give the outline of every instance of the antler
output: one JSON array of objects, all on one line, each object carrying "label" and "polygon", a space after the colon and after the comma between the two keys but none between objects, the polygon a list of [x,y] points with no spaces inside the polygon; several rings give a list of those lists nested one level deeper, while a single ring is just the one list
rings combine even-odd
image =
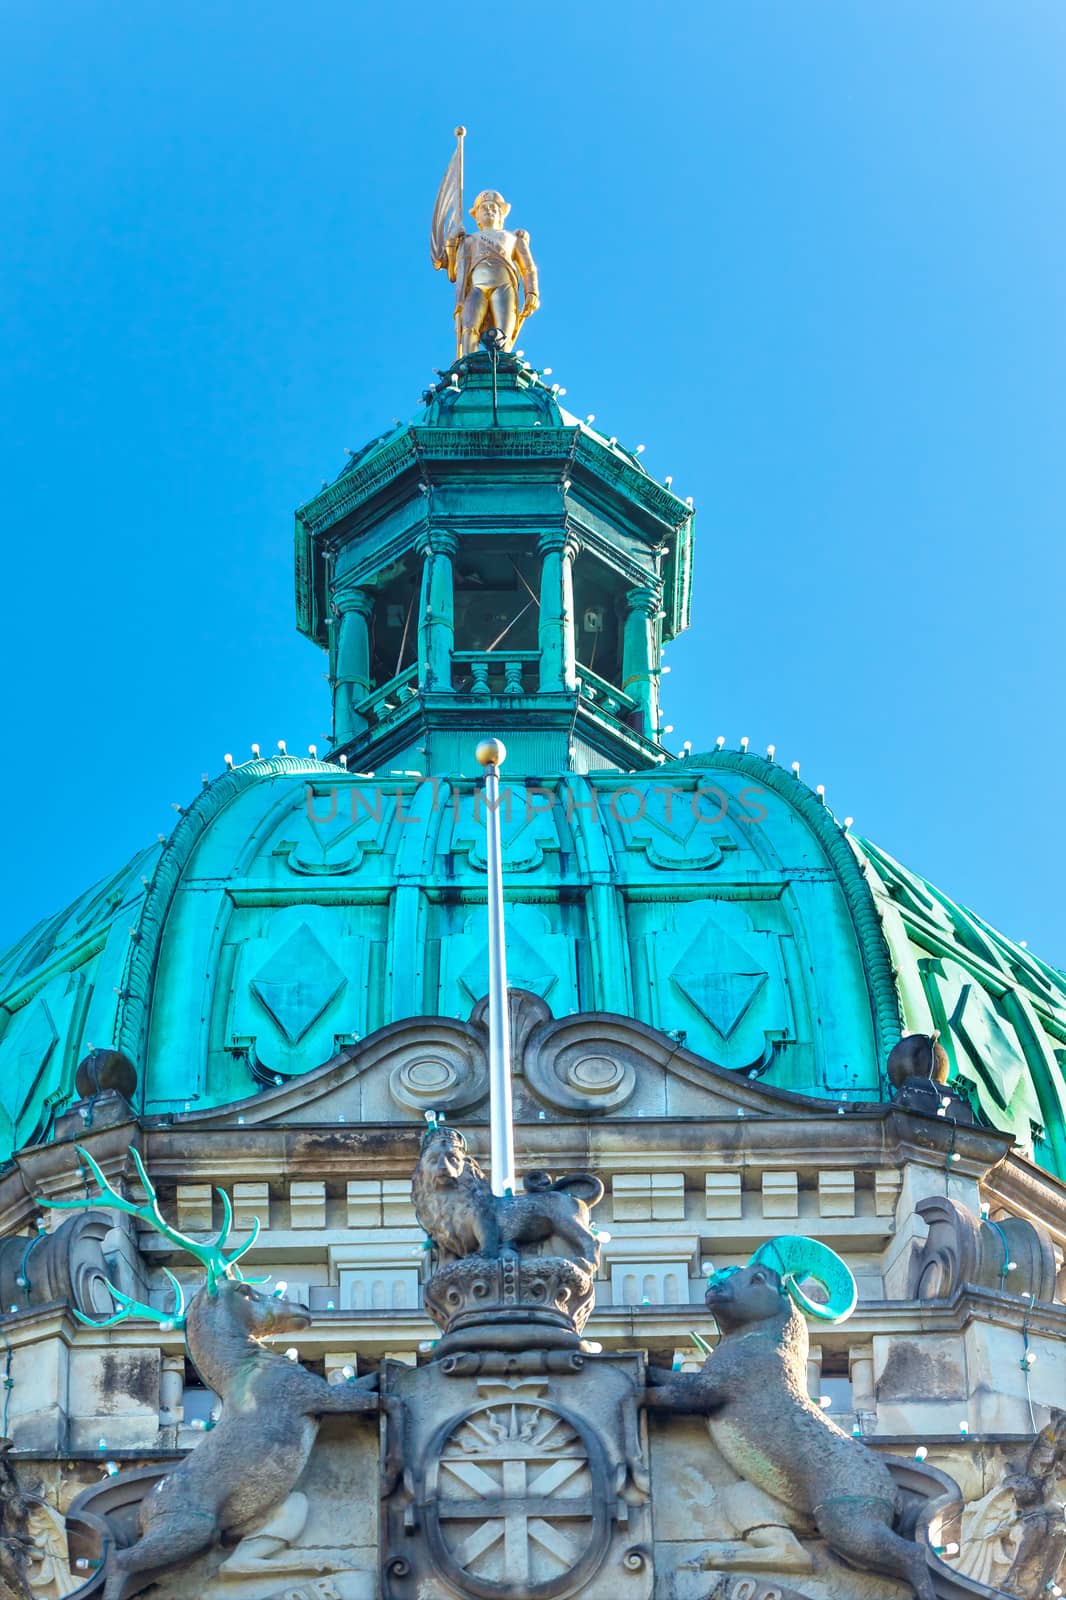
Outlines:
[{"label": "antler", "polygon": [[[232,1206],[228,1196],[220,1187],[215,1189],[222,1203],[223,1219],[221,1230],[214,1240],[206,1243],[198,1241],[174,1228],[162,1215],[156,1193],[138,1151],[131,1146],[130,1151],[140,1180],[148,1197],[145,1203],[139,1205],[120,1194],[109,1181],[96,1161],[84,1147],[75,1145],[75,1150],[88,1167],[101,1192],[99,1197],[64,1201],[39,1198],[36,1203],[54,1209],[84,1209],[103,1199],[111,1206],[139,1219],[198,1260],[205,1269],[208,1292],[214,1293],[221,1278],[242,1278],[238,1262],[256,1242],[260,1229],[260,1222],[256,1218],[250,1235],[238,1248],[227,1254],[224,1248],[232,1222]],[[178,1316],[184,1312],[184,1299],[176,1279],[168,1273],[180,1296]],[[148,1315],[157,1315],[151,1310],[131,1301],[130,1315],[134,1307]],[[128,1298],[109,1285],[109,1290],[123,1305]]]},{"label": "antler", "polygon": [[155,1307],[138,1301],[116,1288],[109,1280],[104,1280],[108,1291],[121,1308],[118,1312],[101,1321],[86,1316],[74,1307],[74,1316],[84,1325],[96,1328],[107,1328],[118,1325],[131,1316],[140,1316],[156,1322],[165,1330],[173,1328],[184,1328],[186,1304],[184,1288],[172,1272],[164,1266],[163,1271],[174,1287],[176,1304],[173,1312],[167,1313]]}]

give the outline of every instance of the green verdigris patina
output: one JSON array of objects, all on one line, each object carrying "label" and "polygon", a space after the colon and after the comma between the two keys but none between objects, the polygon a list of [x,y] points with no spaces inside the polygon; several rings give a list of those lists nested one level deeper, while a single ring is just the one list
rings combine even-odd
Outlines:
[{"label": "green verdigris patina", "polygon": [[658,697],[662,648],[689,623],[692,509],[647,475],[637,456],[562,410],[559,395],[518,356],[474,354],[442,375],[416,421],[378,438],[296,516],[298,626],[328,653],[336,732],[331,758],[275,756],[226,769],[185,808],[170,837],[30,933],[0,960],[0,1150],[47,1138],[52,1116],[75,1096],[74,1068],[91,1046],[121,1048],[138,1067],[138,1108],[150,1114],[234,1102],[263,1082],[305,1072],[396,1021],[430,1014],[466,1018],[486,991],[484,816],[474,745],[487,731],[504,737],[509,752],[502,797],[509,982],[540,996],[554,1012],[619,1012],[676,1036],[713,1063],[805,1094],[871,1100],[888,1096],[884,1061],[901,1031],[940,1029],[956,1078],[982,1116],[1066,1176],[1066,979],[840,826],[817,792],[767,758],[724,748],[679,759],[663,750]]}]

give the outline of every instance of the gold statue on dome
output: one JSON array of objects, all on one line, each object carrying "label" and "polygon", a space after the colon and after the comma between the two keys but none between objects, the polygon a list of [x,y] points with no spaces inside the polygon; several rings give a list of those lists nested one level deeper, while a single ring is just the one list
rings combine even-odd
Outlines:
[{"label": "gold statue on dome", "polygon": [[503,225],[511,208],[497,190],[482,190],[469,210],[479,229],[475,234],[462,229],[463,145],[466,129],[457,127],[457,147],[438,192],[431,225],[431,258],[435,269],[447,269],[449,280],[456,284],[455,316],[457,357],[474,352],[486,331],[497,329],[505,349],[511,350],[523,322],[539,305],[538,277],[526,230],[507,230]]}]

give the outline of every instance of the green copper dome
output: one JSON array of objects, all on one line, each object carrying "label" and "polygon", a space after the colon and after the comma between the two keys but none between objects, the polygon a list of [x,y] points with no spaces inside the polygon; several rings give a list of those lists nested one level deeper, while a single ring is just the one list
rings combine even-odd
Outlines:
[{"label": "green copper dome", "polygon": [[327,653],[337,735],[328,760],[276,757],[225,770],[188,805],[170,837],[29,934],[0,960],[0,1146],[3,1154],[48,1137],[55,1114],[76,1097],[74,1069],[91,1047],[121,1049],[138,1068],[138,1109],[150,1115],[233,1102],[352,1050],[380,1050],[390,1025],[424,1015],[466,1019],[487,991],[484,813],[474,745],[489,732],[505,739],[503,818],[509,979],[560,1015],[601,1012],[639,1019],[674,1047],[787,1090],[844,1101],[887,1099],[886,1057],[903,1032],[940,1030],[956,1084],[977,1112],[1045,1166],[1066,1178],[1066,979],[839,824],[815,791],[767,759],[725,749],[677,760],[663,751],[657,701],[661,648],[688,623],[693,513],[612,440],[560,410],[558,395],[517,358],[475,355],[445,373],[416,422],[382,435],[296,516],[298,626]]}]

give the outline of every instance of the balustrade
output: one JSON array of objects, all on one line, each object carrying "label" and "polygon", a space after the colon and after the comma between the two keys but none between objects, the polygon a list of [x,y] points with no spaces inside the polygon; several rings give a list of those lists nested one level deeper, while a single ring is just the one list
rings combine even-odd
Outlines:
[{"label": "balustrade", "polygon": [[452,681],[454,692],[482,698],[492,696],[517,696],[537,692],[537,668],[540,657],[539,651],[510,651],[501,650],[481,652],[452,652]]}]

